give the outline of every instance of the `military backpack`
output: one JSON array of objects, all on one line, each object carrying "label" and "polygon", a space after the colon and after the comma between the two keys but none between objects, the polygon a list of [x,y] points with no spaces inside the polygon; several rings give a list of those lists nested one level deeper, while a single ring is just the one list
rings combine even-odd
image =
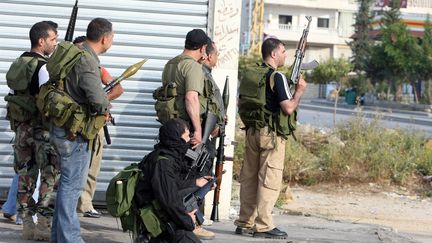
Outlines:
[{"label": "military backpack", "polygon": [[[273,112],[268,109],[266,105],[266,76],[270,69],[270,66],[257,64],[252,66],[247,67],[245,71],[243,71],[240,77],[238,108],[238,112],[241,119],[246,128],[252,127],[258,129],[268,126],[279,135],[285,138],[293,133],[296,129],[297,111],[290,115],[286,115],[280,108],[277,112]],[[274,75],[278,72],[274,71],[270,77],[270,87],[273,91],[274,85]]]},{"label": "military backpack", "polygon": [[30,120],[36,116],[37,112],[34,96],[30,94],[30,86],[33,76],[37,70],[39,61],[45,61],[44,59],[36,57],[26,56],[20,56],[11,65],[6,75],[7,84],[10,89],[13,90],[14,94],[9,94],[3,98],[7,101],[7,113],[6,118],[10,120],[12,130],[16,130],[16,126],[15,122],[25,122]]},{"label": "military backpack", "polygon": [[[144,175],[138,164],[134,163],[122,170],[115,176],[111,180],[106,191],[106,196],[107,210],[112,216],[120,218],[123,231],[129,231],[136,235],[143,230],[147,231],[151,237],[156,237],[161,234],[165,227],[162,218],[166,217],[159,203],[155,199],[149,204],[142,208],[136,208],[134,201],[134,197],[138,183]],[[147,158],[146,156],[143,161]]]},{"label": "military backpack", "polygon": [[[163,73],[163,82],[162,86],[157,88],[153,93],[153,97],[156,101],[155,108],[158,119],[157,120],[162,124],[173,118],[181,118],[188,121],[190,119],[187,113],[185,105],[185,94],[181,92],[183,90],[178,90],[178,86],[175,80],[177,78],[181,75],[182,71],[177,68],[175,69],[171,69],[171,72]],[[211,87],[208,82],[203,80],[204,84],[204,87],[198,98],[200,105],[200,113],[201,119],[204,117],[208,109],[208,100],[212,94]],[[197,62],[185,55],[181,55],[171,60],[166,65],[177,65],[186,60],[186,62]]]},{"label": "military backpack", "polygon": [[77,103],[64,91],[64,87],[67,76],[83,55],[90,55],[85,51],[80,49],[70,42],[61,42],[50,58],[47,64],[47,68],[50,78],[48,82],[41,87],[36,103],[37,107],[42,114],[43,118],[51,122],[58,127],[65,127],[72,135],[80,134],[86,139],[93,140],[99,131],[103,126],[106,118],[102,115],[90,115],[89,107]]}]

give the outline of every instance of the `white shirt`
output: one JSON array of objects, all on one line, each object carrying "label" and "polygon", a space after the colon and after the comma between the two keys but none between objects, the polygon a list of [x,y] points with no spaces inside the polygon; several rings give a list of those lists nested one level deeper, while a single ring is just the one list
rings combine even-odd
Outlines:
[{"label": "white shirt", "polygon": [[[49,74],[46,67],[46,64],[44,64],[40,69],[38,73],[39,87],[44,84],[49,80]],[[9,93],[12,95],[14,94],[14,90],[10,89]]]}]

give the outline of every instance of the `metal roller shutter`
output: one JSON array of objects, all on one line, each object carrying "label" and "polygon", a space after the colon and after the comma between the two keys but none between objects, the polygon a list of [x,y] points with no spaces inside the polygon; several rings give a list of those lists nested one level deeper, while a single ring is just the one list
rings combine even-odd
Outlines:
[{"label": "metal roller shutter", "polygon": [[[125,93],[118,99],[112,103],[112,113],[116,120],[118,126],[109,126],[110,133],[112,138],[112,145],[105,147],[102,164],[101,172],[98,178],[97,191],[95,198],[98,202],[105,199],[104,193],[108,182],[115,174],[119,170],[132,162],[139,162],[152,148],[155,143],[159,124],[155,119],[154,102],[150,93],[160,85],[163,66],[168,60],[181,52],[184,44],[184,38],[187,32],[193,28],[201,28],[206,31],[208,18],[208,0],[151,1],[115,0],[79,0],[78,16],[74,36],[85,35],[86,27],[90,20],[96,17],[103,17],[111,20],[115,32],[114,43],[111,49],[100,58],[102,65],[106,67],[113,76],[119,76],[124,69],[144,58],[150,58],[140,71],[131,78],[122,83]],[[7,190],[10,184],[13,173],[13,159],[11,142],[14,134],[9,128],[9,123],[5,118],[6,110],[3,98],[9,90],[6,84],[5,75],[12,61],[24,51],[30,48],[28,33],[31,26],[38,21],[51,20],[59,24],[59,40],[63,40],[71,12],[74,0],[61,1],[53,0],[2,0],[0,4],[0,155],[0,199],[5,199]]]}]

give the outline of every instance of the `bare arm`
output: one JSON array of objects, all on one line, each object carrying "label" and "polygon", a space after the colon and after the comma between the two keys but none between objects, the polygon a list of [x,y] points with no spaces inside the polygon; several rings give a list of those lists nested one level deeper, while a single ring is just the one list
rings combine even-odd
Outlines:
[{"label": "bare arm", "polygon": [[195,145],[201,143],[202,135],[202,133],[200,121],[200,104],[198,96],[198,93],[195,91],[187,91],[185,97],[185,102],[186,110],[188,114],[194,128],[194,135],[192,139],[192,144]]},{"label": "bare arm", "polygon": [[[124,90],[120,83],[115,86],[112,89],[107,95],[108,100],[111,101],[117,98],[121,95],[123,94]],[[113,78],[105,67],[101,67],[101,80],[104,85],[106,85],[110,82],[113,81]]]},{"label": "bare arm", "polygon": [[284,113],[288,115],[293,113],[298,106],[300,101],[301,96],[302,96],[307,85],[306,81],[305,81],[302,77],[297,85],[293,98],[289,100],[285,100],[281,102],[280,103],[281,108]]},{"label": "bare arm", "polygon": [[117,98],[121,95],[123,94],[124,90],[120,83],[113,87],[113,88],[107,95],[109,101],[111,101]]}]

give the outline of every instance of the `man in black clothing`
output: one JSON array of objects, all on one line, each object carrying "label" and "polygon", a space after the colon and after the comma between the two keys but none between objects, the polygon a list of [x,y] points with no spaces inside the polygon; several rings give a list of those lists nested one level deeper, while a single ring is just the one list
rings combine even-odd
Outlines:
[{"label": "man in black clothing", "polygon": [[160,236],[149,242],[201,242],[192,231],[194,230],[196,221],[195,210],[188,212],[183,204],[183,200],[184,196],[199,189],[206,184],[211,177],[189,177],[185,179],[189,169],[188,163],[185,159],[185,154],[190,145],[190,135],[188,125],[184,120],[178,118],[167,121],[159,130],[159,143],[155,145],[154,150],[140,163],[140,167],[144,175],[141,181],[138,182],[135,199],[138,209],[150,204],[155,199],[160,205],[170,222],[165,222],[172,226],[173,232],[166,231]]}]

